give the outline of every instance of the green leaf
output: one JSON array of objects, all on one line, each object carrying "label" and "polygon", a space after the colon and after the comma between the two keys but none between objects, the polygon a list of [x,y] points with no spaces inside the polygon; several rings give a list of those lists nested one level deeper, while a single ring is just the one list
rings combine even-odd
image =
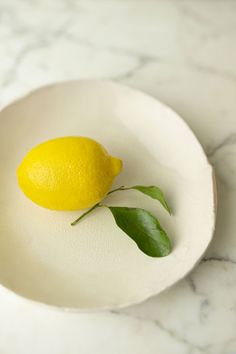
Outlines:
[{"label": "green leaf", "polygon": [[171,244],[169,239],[166,233],[162,228],[158,220],[149,212],[143,209],[138,208],[118,207],[112,207],[108,206],[113,215],[115,219],[117,225],[129,236],[134,240],[139,248],[147,255],[153,257],[161,257],[166,256],[170,253],[171,249]]},{"label": "green leaf", "polygon": [[168,212],[170,214],[171,214],[171,210],[166,201],[164,194],[160,188],[156,186],[142,186],[139,185],[131,187],[128,189],[134,189],[139,191],[149,196],[154,199],[158,200],[162,205]]}]

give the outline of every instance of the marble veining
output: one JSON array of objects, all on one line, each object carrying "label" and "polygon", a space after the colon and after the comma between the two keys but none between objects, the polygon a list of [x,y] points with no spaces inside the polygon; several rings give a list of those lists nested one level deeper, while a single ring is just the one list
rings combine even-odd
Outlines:
[{"label": "marble veining", "polygon": [[200,140],[216,172],[218,195],[218,213],[215,236],[202,261],[189,276],[163,293],[141,304],[115,312],[94,314],[67,314],[32,306],[0,288],[0,354],[29,354],[33,353],[68,354],[117,353],[128,354],[236,354],[236,217],[236,60],[236,2],[232,0],[219,1],[175,0],[166,1],[156,0],[13,0],[0,0],[0,106],[2,107],[12,100],[43,84],[68,79],[112,79],[142,90],[156,97],[175,109],[187,122]]}]

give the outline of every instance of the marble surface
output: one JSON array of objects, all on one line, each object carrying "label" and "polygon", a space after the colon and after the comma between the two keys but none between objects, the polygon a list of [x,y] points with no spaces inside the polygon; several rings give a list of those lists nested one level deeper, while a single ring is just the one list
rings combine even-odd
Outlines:
[{"label": "marble surface", "polygon": [[186,120],[198,137],[215,168],[218,185],[219,206],[215,236],[203,260],[190,275],[167,291],[139,305],[115,312],[87,314],[68,314],[35,306],[8,294],[4,289],[0,293],[0,354],[77,354],[121,354],[209,354],[236,354],[236,177],[236,1],[224,0],[177,1],[135,0],[0,0],[0,107],[19,96],[40,85],[66,79],[83,78],[112,79],[140,89],[158,98],[172,107]]}]

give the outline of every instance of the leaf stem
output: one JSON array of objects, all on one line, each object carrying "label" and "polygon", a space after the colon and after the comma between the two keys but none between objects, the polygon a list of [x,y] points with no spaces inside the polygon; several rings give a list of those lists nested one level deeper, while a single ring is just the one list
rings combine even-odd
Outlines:
[{"label": "leaf stem", "polygon": [[124,186],[121,186],[113,190],[111,190],[111,191],[106,194],[109,195],[117,191],[119,191],[129,189]]},{"label": "leaf stem", "polygon": [[[98,203],[96,204],[92,207],[89,209],[78,218],[70,224],[72,225],[70,226],[74,226],[82,219],[87,215],[92,212],[92,211],[98,207],[109,207],[105,205],[100,205],[102,204]],[[121,186],[107,193],[107,195],[114,193],[114,192],[128,189],[130,188],[125,188],[125,186]]]},{"label": "leaf stem", "polygon": [[78,218],[73,222],[72,221],[71,226],[75,226],[78,222],[91,212],[95,209],[101,205],[98,203],[96,204],[84,213]]}]

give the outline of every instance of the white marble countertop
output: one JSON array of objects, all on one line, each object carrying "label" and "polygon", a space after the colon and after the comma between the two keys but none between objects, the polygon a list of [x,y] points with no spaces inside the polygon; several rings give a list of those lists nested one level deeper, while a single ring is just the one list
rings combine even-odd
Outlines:
[{"label": "white marble countertop", "polygon": [[201,142],[215,168],[218,183],[219,205],[216,232],[212,243],[200,265],[186,278],[167,291],[139,305],[115,312],[90,314],[68,314],[33,306],[3,291],[0,294],[0,354],[93,354],[208,354],[236,354],[236,346],[236,145],[236,1],[224,0],[177,1],[138,0],[0,0],[0,106],[33,88],[46,83],[77,78],[113,79],[148,92],[174,108],[189,124]]}]

